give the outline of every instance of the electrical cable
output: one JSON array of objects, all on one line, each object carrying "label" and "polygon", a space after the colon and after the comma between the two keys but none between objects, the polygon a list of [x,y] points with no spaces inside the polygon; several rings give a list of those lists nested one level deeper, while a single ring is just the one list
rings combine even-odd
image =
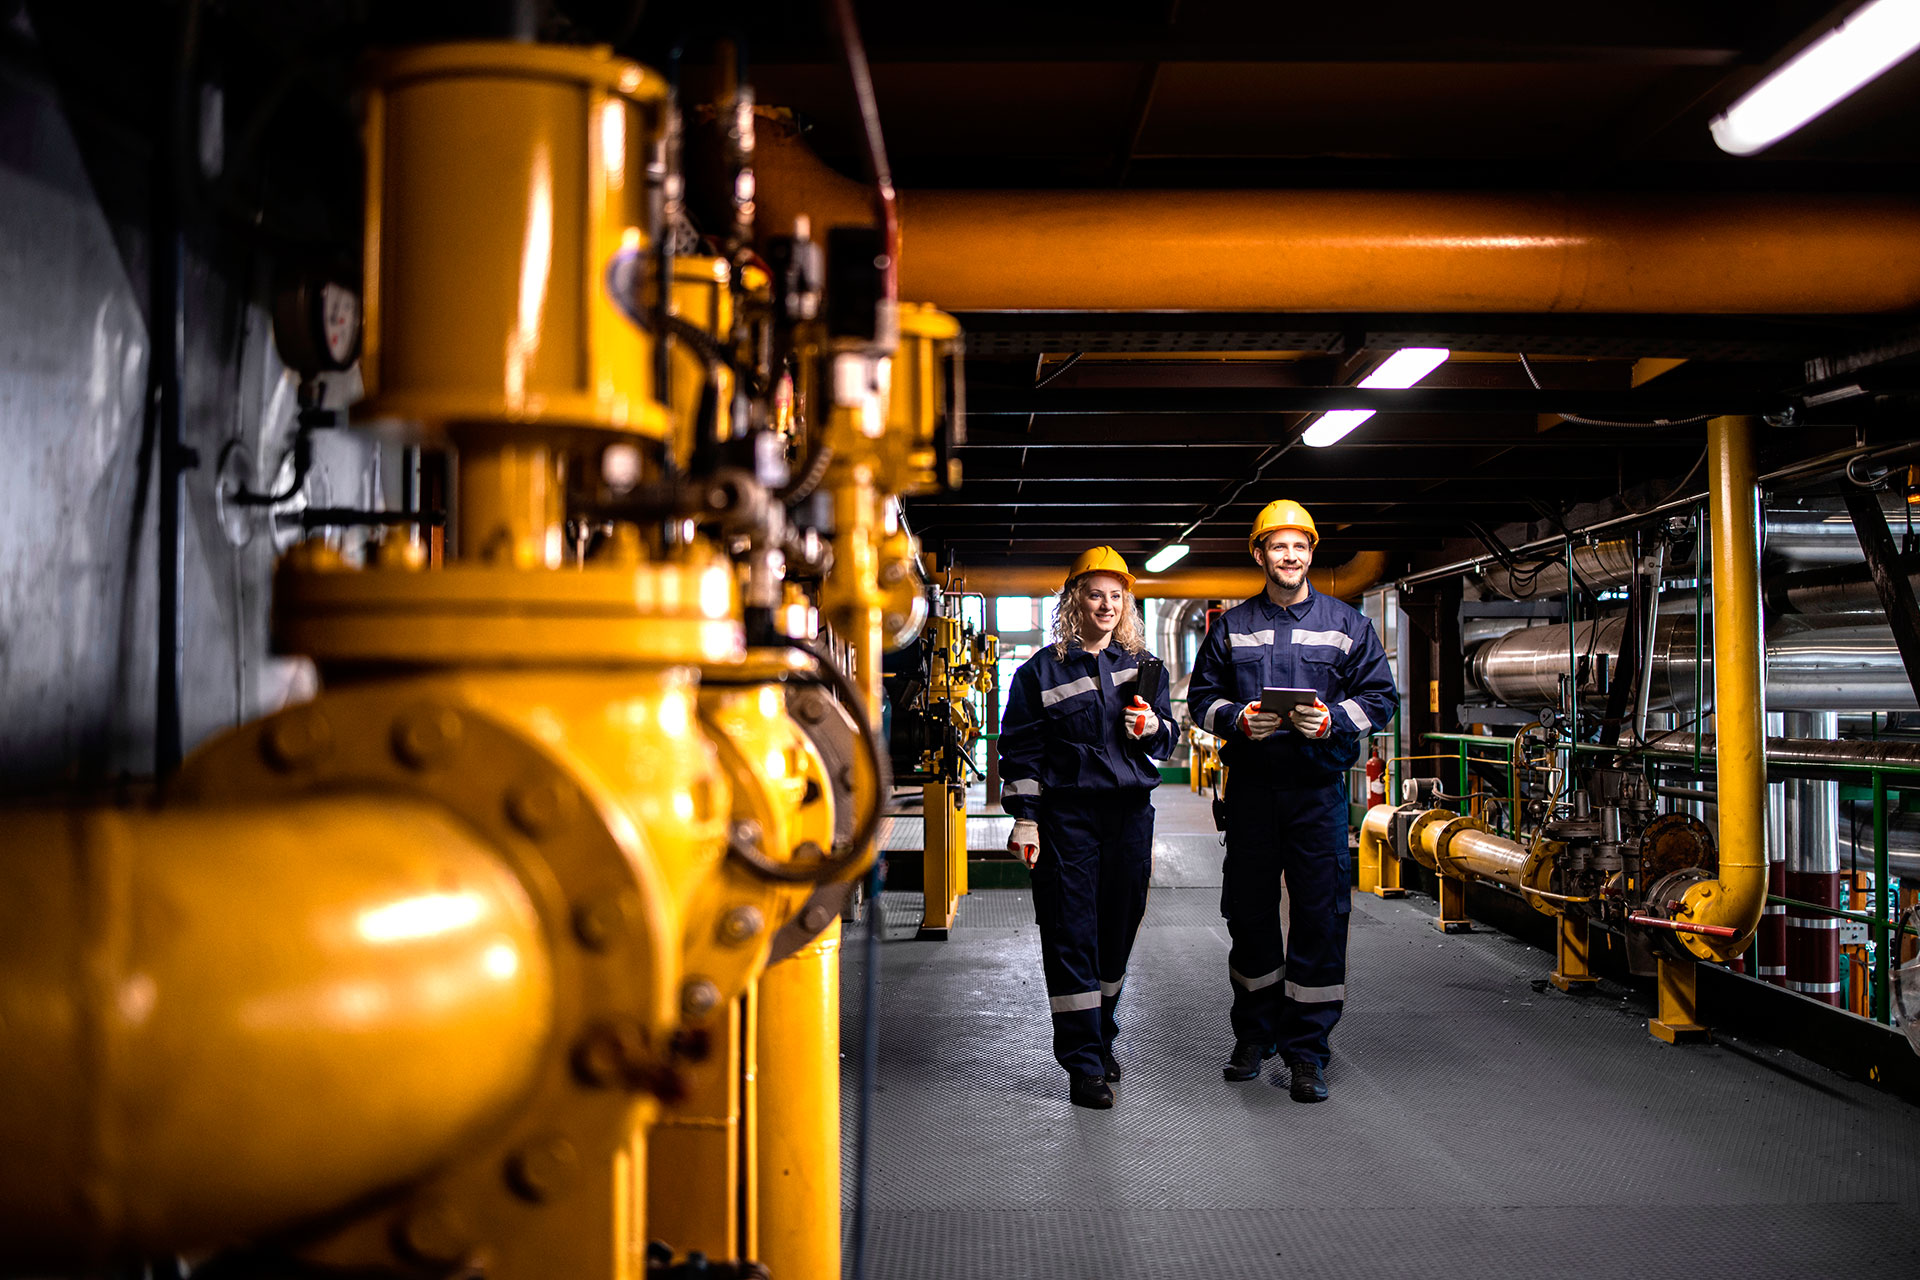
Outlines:
[{"label": "electrical cable", "polygon": [[[1598,419],[1569,414],[1556,414],[1561,420],[1580,425],[1633,429],[1638,428],[1652,428],[1691,425],[1707,422],[1717,415],[1705,414],[1676,419],[1657,418],[1645,421],[1631,421]],[[1522,367],[1535,390],[1544,390],[1533,370],[1527,356],[1523,353],[1517,353]]]},{"label": "electrical cable", "polygon": [[860,120],[864,159],[874,191],[876,212],[886,251],[886,264],[882,273],[884,301],[891,304],[898,299],[898,267],[900,235],[896,196],[884,142],[869,64],[850,0],[822,0],[830,26],[839,39],[842,55],[855,95]]}]

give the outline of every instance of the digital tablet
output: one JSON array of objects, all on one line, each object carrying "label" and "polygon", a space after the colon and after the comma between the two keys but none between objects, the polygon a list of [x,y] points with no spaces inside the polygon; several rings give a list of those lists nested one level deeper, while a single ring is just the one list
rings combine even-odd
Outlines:
[{"label": "digital tablet", "polygon": [[1312,706],[1319,696],[1316,690],[1309,688],[1292,688],[1268,687],[1263,689],[1259,709],[1264,712],[1286,715],[1296,706]]}]

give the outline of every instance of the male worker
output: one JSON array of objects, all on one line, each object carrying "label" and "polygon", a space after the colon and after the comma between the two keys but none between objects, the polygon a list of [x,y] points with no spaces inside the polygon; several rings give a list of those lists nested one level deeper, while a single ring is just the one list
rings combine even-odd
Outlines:
[{"label": "male worker", "polygon": [[[1201,645],[1189,686],[1189,705],[1199,726],[1225,739],[1221,758],[1228,768],[1222,913],[1229,925],[1234,1049],[1223,1071],[1227,1080],[1255,1079],[1264,1059],[1280,1053],[1290,1069],[1290,1095],[1300,1103],[1325,1100],[1328,1037],[1343,1007],[1350,881],[1346,777],[1365,735],[1388,725],[1399,703],[1382,644],[1366,617],[1351,607],[1314,590],[1307,579],[1318,534],[1310,514],[1296,502],[1284,499],[1267,504],[1253,524],[1249,549],[1266,576],[1265,590],[1217,617]],[[1283,715],[1261,711],[1262,688],[1311,689],[1318,696]],[[1291,919],[1279,918],[1285,901]]]}]

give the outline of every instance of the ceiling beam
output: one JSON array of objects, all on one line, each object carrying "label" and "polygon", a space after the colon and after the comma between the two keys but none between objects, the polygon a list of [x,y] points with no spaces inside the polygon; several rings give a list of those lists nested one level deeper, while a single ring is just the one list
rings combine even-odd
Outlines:
[{"label": "ceiling beam", "polygon": [[1370,409],[1380,412],[1411,413],[1569,414],[1634,421],[1661,417],[1777,413],[1791,403],[1785,394],[1761,391],[1665,389],[1656,384],[1639,390],[1618,391],[1584,388],[1427,388],[1389,389],[1354,386],[1250,388],[1026,389],[970,389],[967,409],[970,418],[994,416],[1248,414],[1314,413],[1342,409]]}]

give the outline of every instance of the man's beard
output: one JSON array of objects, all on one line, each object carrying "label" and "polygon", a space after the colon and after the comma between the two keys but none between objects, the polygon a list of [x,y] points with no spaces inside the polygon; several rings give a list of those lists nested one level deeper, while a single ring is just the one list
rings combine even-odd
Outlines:
[{"label": "man's beard", "polygon": [[1283,579],[1284,570],[1276,566],[1268,565],[1267,570],[1267,578],[1272,584],[1289,591],[1297,589],[1305,579],[1308,571],[1304,566],[1296,571],[1296,576],[1293,582],[1288,582]]}]

